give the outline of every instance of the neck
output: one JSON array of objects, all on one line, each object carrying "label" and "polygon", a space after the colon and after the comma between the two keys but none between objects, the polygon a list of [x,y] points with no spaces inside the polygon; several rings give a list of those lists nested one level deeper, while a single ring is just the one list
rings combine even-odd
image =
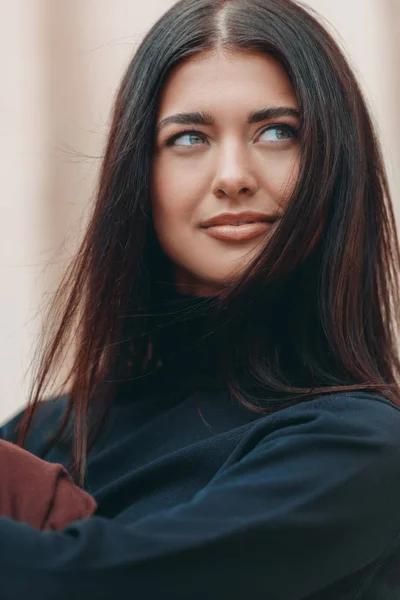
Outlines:
[{"label": "neck", "polygon": [[153,347],[154,360],[160,360],[164,361],[170,358],[179,356],[179,360],[185,360],[194,353],[199,354],[204,348],[204,341],[212,331],[213,298],[194,296],[183,294],[175,288],[170,288],[167,293],[159,297],[150,326],[151,340]]},{"label": "neck", "polygon": [[175,269],[174,276],[175,286],[178,293],[187,296],[204,297],[208,298],[218,296],[224,288],[219,284],[200,282],[187,272],[176,267]]}]

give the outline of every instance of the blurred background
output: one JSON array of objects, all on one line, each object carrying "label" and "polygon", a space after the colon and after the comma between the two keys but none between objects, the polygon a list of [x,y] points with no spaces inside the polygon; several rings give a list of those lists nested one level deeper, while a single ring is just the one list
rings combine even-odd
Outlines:
[{"label": "blurred background", "polygon": [[[173,0],[0,0],[0,67],[2,82],[0,94],[0,171],[2,192],[0,208],[0,424],[26,403],[30,378],[30,364],[40,328],[43,307],[51,297],[82,235],[90,208],[109,125],[111,107],[124,70],[149,27],[173,4]],[[308,0],[305,4],[318,11],[347,54],[364,90],[380,134],[397,217],[400,203],[400,0]]]}]

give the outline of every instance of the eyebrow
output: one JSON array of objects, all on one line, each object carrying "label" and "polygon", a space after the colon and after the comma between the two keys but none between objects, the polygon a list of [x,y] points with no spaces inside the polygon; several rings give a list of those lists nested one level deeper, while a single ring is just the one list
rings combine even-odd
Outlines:
[{"label": "eyebrow", "polygon": [[[173,114],[162,119],[158,124],[156,129],[158,133],[163,127],[169,124],[194,125],[213,126],[216,120],[209,113],[201,111],[196,111],[194,112],[188,112]],[[291,107],[280,106],[276,107],[270,107],[250,112],[248,115],[248,123],[251,124],[282,117],[290,116],[299,118],[300,115],[298,110]]]}]

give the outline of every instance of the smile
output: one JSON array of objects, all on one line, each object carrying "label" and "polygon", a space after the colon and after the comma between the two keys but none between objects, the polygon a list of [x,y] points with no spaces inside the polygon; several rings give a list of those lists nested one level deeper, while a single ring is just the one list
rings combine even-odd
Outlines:
[{"label": "smile", "polygon": [[207,234],[217,239],[229,241],[246,241],[260,236],[268,231],[274,224],[277,220],[277,216],[248,212],[244,213],[230,214],[226,213],[213,218],[203,224],[202,227]]},{"label": "smile", "polygon": [[208,227],[204,229],[205,233],[217,239],[223,240],[242,241],[249,240],[257,237],[263,234],[273,227],[273,223],[264,221],[257,221],[259,222],[243,223],[224,225],[217,225]]}]

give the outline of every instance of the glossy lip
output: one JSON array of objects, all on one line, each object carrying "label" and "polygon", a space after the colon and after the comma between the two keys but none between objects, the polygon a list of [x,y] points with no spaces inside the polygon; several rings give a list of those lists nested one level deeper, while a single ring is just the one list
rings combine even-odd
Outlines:
[{"label": "glossy lip", "polygon": [[243,241],[258,237],[268,231],[279,218],[277,215],[268,215],[263,213],[249,212],[244,212],[240,213],[225,213],[217,216],[205,222],[201,226],[207,234],[219,240],[232,241]]}]

